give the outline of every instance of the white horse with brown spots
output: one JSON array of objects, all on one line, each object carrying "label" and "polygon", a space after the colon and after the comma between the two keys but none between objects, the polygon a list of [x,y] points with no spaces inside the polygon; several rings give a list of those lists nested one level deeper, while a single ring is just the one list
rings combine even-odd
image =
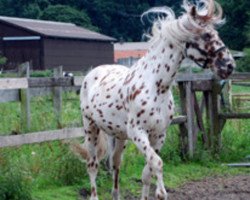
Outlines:
[{"label": "white horse with brown spots", "polygon": [[235,62],[231,54],[219,37],[214,25],[221,22],[222,10],[220,6],[212,0],[202,0],[202,6],[196,6],[184,0],[183,6],[186,12],[183,15],[176,19],[173,12],[170,8],[153,8],[146,12],[145,15],[157,12],[163,13],[166,17],[158,19],[154,24],[150,40],[151,46],[146,55],[139,60],[136,64],[129,69],[123,66],[117,65],[108,65],[100,66],[91,71],[85,78],[81,90],[81,105],[85,135],[85,143],[81,146],[75,145],[74,150],[80,154],[87,160],[87,167],[91,183],[91,200],[98,200],[96,182],[96,178],[100,161],[106,153],[108,143],[107,138],[108,135],[115,138],[115,147],[113,153],[114,184],[113,191],[113,200],[119,200],[119,186],[118,182],[121,159],[121,155],[125,146],[126,140],[131,140],[145,157],[146,163],[142,173],[142,180],[143,186],[141,199],[145,200],[149,198],[149,188],[152,176],[156,176],[156,188],[155,199],[167,199],[167,193],[164,186],[163,175],[163,163],[158,154],[164,142],[166,135],[166,130],[173,118],[174,112],[174,106],[173,97],[170,88],[179,66],[184,58],[187,57],[198,63],[202,63],[204,68],[211,68],[213,72],[223,79],[228,77],[232,72],[235,66]]}]

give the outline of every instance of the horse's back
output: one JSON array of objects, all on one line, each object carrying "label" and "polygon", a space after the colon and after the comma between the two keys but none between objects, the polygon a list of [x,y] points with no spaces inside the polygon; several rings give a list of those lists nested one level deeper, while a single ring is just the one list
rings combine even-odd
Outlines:
[{"label": "horse's back", "polygon": [[121,80],[125,78],[129,70],[130,69],[125,66],[112,64],[114,65],[102,65],[95,68],[88,73],[85,77],[82,84],[80,97],[81,103],[81,107],[82,109],[84,105],[84,102],[88,102],[88,98],[94,95],[94,93],[100,94],[101,93],[102,93],[109,88],[111,83],[121,84]]}]

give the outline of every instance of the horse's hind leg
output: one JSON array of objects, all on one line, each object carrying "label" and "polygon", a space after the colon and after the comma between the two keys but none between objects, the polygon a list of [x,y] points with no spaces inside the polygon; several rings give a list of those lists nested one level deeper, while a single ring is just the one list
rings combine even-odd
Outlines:
[{"label": "horse's hind leg", "polygon": [[113,190],[112,192],[113,200],[118,200],[120,199],[119,190],[119,174],[121,161],[122,153],[124,149],[126,141],[127,140],[123,140],[115,139],[115,147],[113,151],[112,158],[112,165],[111,165],[113,168]]},{"label": "horse's hind leg", "polygon": [[97,192],[96,179],[98,171],[99,162],[102,158],[105,153],[106,149],[105,146],[106,144],[105,137],[104,133],[97,128],[93,121],[85,118],[84,121],[84,128],[86,135],[86,146],[88,153],[87,166],[87,170],[90,178],[91,186],[91,196],[90,200],[98,200]]}]

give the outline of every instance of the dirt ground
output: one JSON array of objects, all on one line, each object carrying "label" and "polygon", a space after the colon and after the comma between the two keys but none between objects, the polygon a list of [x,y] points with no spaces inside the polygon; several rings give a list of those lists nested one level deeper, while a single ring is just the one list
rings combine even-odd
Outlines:
[{"label": "dirt ground", "polygon": [[[177,189],[173,189],[167,190],[169,195],[168,200],[250,200],[250,176],[244,175],[241,175],[233,177],[219,177],[207,178],[203,180],[199,181],[194,181],[187,183],[181,187]],[[140,198],[132,197],[134,196],[127,194],[124,200],[139,200]],[[152,196],[149,200],[155,200]]]},{"label": "dirt ground", "polygon": [[[175,189],[167,189],[169,195],[168,200],[250,200],[250,175],[239,175],[232,177],[212,177],[204,179],[199,181],[195,181],[189,182],[179,188]],[[130,192],[125,192],[126,196],[120,199],[127,200],[139,200],[141,199],[130,194]],[[86,193],[86,190],[82,189],[80,192],[81,199],[89,199],[89,192]],[[154,192],[155,186],[152,186],[152,192],[151,196],[148,200],[155,200],[153,196],[154,196]]]}]

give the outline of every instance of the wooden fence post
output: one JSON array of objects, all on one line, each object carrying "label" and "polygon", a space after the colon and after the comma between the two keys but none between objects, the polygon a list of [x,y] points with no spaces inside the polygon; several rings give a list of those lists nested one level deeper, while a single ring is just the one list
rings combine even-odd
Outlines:
[{"label": "wooden fence post", "polygon": [[188,138],[188,153],[190,158],[193,158],[194,152],[194,100],[192,92],[192,87],[191,89],[192,84],[191,81],[188,81],[185,86],[186,94],[186,102],[187,120]]},{"label": "wooden fence post", "polygon": [[211,119],[212,120],[211,129],[212,148],[215,153],[217,153],[220,151],[221,145],[221,121],[219,115],[219,104],[220,102],[218,97],[219,93],[220,95],[221,87],[218,81],[214,80],[212,82],[211,105],[210,109],[212,110],[212,114]]},{"label": "wooden fence post", "polygon": [[228,83],[227,91],[228,93],[228,98],[229,100],[228,99],[229,103],[229,111],[232,111],[233,107],[232,91],[232,80],[229,80]]},{"label": "wooden fence post", "polygon": [[[188,138],[187,123],[181,123],[180,125],[179,123],[180,135],[180,143],[181,155],[183,159],[186,159],[188,152]],[[187,115],[186,106],[186,100],[185,102],[186,96],[186,92],[184,87],[184,83],[183,82],[179,82],[179,84],[180,98],[181,114],[185,116]]]},{"label": "wooden fence post", "polygon": [[[57,128],[62,128],[62,120],[61,116],[62,110],[62,87],[57,86],[53,88],[53,98],[54,110],[56,118],[57,124]],[[54,78],[59,78],[63,76],[63,67],[61,66],[57,67],[59,68],[54,68]]]},{"label": "wooden fence post", "polygon": [[[29,88],[25,89],[20,89],[20,93],[21,111],[21,125],[22,131],[26,132],[30,130],[31,122],[30,105],[30,92]],[[30,63],[28,62],[24,62],[26,63],[21,64],[19,68],[19,76],[24,76],[27,78],[31,77],[30,76]]]}]

